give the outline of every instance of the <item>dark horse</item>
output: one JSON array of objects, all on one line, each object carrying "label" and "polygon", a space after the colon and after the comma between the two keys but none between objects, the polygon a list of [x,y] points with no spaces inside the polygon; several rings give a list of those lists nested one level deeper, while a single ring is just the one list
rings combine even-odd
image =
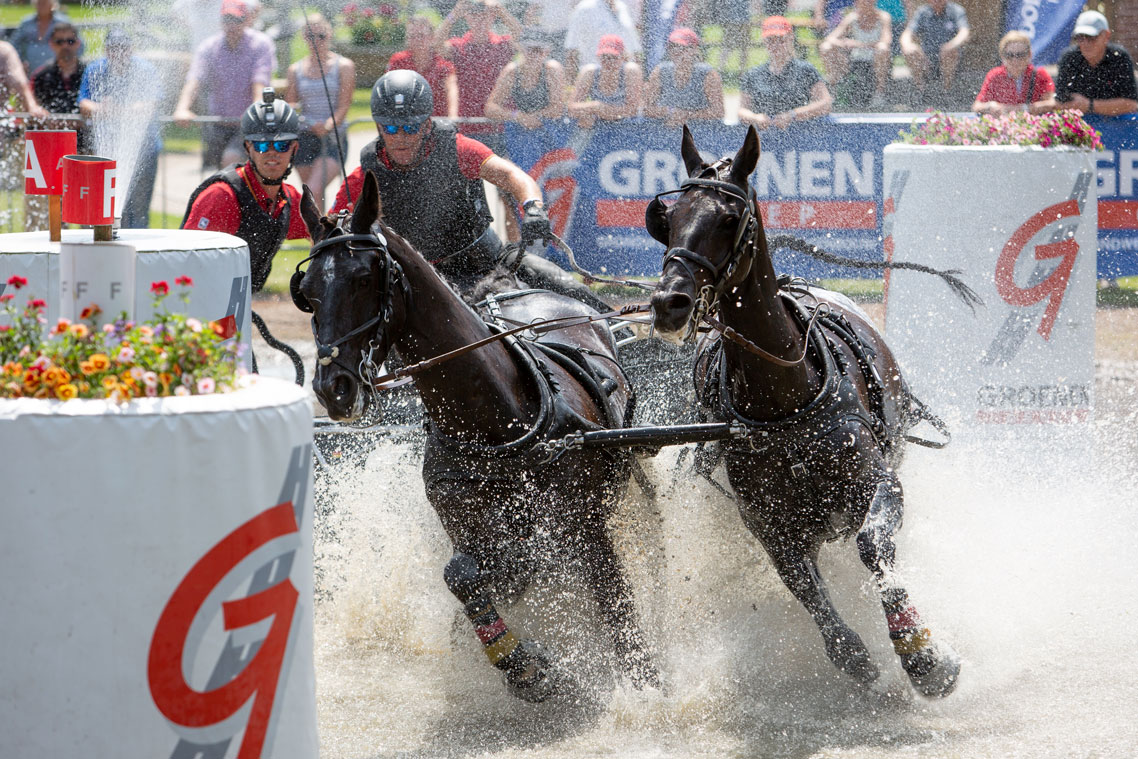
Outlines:
[{"label": "dark horse", "polygon": [[631,462],[627,452],[581,451],[550,461],[543,443],[573,432],[624,426],[634,399],[605,322],[587,321],[598,313],[574,299],[544,291],[509,293],[490,297],[486,310],[499,320],[490,322],[461,300],[419,253],[382,223],[377,183],[369,173],[346,232],[317,211],[306,193],[302,211],[314,242],[308,270],[294,275],[291,291],[299,309],[313,311],[313,329],[319,356],[312,387],[333,420],[353,419],[363,413],[370,402],[379,365],[394,347],[408,366],[454,351],[507,330],[506,325],[561,318],[569,325],[537,340],[506,336],[413,375],[426,412],[426,437],[423,472],[427,495],[456,551],[443,573],[447,585],[463,605],[491,663],[502,671],[513,694],[538,702],[555,690],[557,678],[549,656],[533,641],[516,639],[494,606],[523,592],[536,567],[561,564],[577,568],[590,588],[624,670],[638,687],[659,681],[639,627],[631,591],[607,530],[607,519],[627,486]]},{"label": "dark horse", "polygon": [[826,653],[836,666],[862,683],[873,683],[879,673],[860,637],[840,618],[830,599],[816,563],[820,548],[826,541],[855,531],[859,556],[876,580],[893,647],[915,688],[927,696],[946,696],[956,685],[961,663],[950,647],[932,636],[894,575],[894,534],[902,522],[902,489],[896,473],[907,429],[915,424],[919,402],[910,396],[892,354],[879,333],[845,297],[815,288],[779,286],[749,178],[760,156],[758,135],[752,126],[736,156],[709,165],[701,159],[690,133],[684,129],[681,153],[689,176],[670,207],[658,197],[649,206],[645,222],[652,236],[667,245],[662,278],[651,297],[655,327],[662,335],[687,336],[705,316],[718,322],[717,329],[698,346],[695,370],[696,395],[708,416],[745,426],[747,438],[726,443],[721,451],[745,526],[759,539],[784,583],[812,616],[823,637]]}]

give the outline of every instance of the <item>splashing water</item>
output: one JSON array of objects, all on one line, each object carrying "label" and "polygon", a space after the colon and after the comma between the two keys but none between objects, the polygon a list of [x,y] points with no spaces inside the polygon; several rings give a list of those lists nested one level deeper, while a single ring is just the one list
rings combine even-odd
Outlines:
[{"label": "splashing water", "polygon": [[[758,544],[743,528],[733,504],[705,483],[674,475],[676,448],[646,463],[661,492],[656,508],[634,489],[612,522],[666,686],[640,693],[591,662],[606,655],[588,601],[571,583],[540,583],[503,614],[515,628],[539,638],[588,673],[575,695],[536,706],[509,697],[441,579],[451,548],[422,491],[417,455],[408,447],[382,444],[363,471],[325,482],[337,505],[316,538],[325,596],[317,608],[317,680],[322,756],[727,757],[1019,757],[1122,756],[1138,744],[1138,661],[1131,638],[1138,607],[1133,580],[1138,564],[1130,543],[1138,528],[1132,493],[1138,481],[1134,427],[1138,419],[1138,366],[1100,366],[1094,461],[1064,456],[1064,442],[958,446],[937,452],[911,447],[901,473],[906,489],[906,522],[898,537],[898,571],[932,630],[959,649],[965,663],[959,690],[942,702],[914,696],[890,648],[879,604],[852,543],[834,543],[823,550],[822,569],[839,610],[864,639],[883,672],[878,692],[864,692],[830,665],[813,622],[781,584]],[[1044,459],[1051,476],[1039,476]]]}]

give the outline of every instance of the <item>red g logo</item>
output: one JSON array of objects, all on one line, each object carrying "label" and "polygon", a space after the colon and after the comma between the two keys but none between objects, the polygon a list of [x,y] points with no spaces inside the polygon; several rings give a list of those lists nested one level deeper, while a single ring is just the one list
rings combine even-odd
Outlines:
[{"label": "red g logo", "polygon": [[1041,282],[1028,288],[1019,288],[1014,279],[1016,262],[1027,243],[1048,225],[1065,218],[1080,215],[1078,201],[1073,198],[1039,211],[1020,227],[1012,236],[999,256],[995,271],[995,282],[998,293],[1009,304],[1015,306],[1029,306],[1049,299],[1045,312],[1037,331],[1044,339],[1048,339],[1057,316],[1080,248],[1075,240],[1070,238],[1034,246],[1034,256],[1036,260],[1061,259],[1054,271]]},{"label": "red g logo", "polygon": [[554,234],[564,239],[570,226],[577,200],[578,190],[573,174],[577,164],[576,152],[569,148],[563,148],[544,154],[528,172],[542,189],[548,214]]},{"label": "red g logo", "polygon": [[[269,509],[237,528],[211,549],[189,571],[171,596],[157,623],[149,652],[148,679],[155,705],[183,737],[202,744],[229,740],[244,728],[238,759],[260,758],[274,715],[274,708],[297,607],[298,593],[287,575],[300,540],[293,503],[287,501]],[[208,626],[220,613],[224,629],[235,639],[254,625],[259,626],[231,649],[248,653],[220,659],[204,689],[198,690],[187,681],[187,670],[191,670]],[[226,601],[252,574],[255,578],[246,597]]]}]

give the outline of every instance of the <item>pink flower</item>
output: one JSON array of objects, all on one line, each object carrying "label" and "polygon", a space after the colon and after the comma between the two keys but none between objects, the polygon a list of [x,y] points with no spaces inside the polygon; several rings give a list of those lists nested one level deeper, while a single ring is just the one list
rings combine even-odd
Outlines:
[{"label": "pink flower", "polygon": [[0,303],[11,301],[15,298],[15,295],[11,293],[6,293],[0,296]]},{"label": "pink flower", "polygon": [[210,377],[205,377],[198,380],[197,385],[197,390],[198,394],[212,394],[216,388],[216,384],[214,379]]}]

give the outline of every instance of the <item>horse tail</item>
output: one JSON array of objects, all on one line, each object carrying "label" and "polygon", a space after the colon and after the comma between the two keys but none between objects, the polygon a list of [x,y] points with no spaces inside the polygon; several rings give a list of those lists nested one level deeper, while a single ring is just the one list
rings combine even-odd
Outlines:
[{"label": "horse tail", "polygon": [[983,300],[960,278],[960,269],[939,270],[929,266],[915,263],[894,261],[890,262],[861,260],[837,255],[826,251],[799,238],[788,235],[774,235],[767,238],[768,247],[771,251],[783,248],[806,255],[823,262],[860,269],[906,269],[935,275],[943,279],[957,297],[975,313],[976,305],[983,305]]}]

